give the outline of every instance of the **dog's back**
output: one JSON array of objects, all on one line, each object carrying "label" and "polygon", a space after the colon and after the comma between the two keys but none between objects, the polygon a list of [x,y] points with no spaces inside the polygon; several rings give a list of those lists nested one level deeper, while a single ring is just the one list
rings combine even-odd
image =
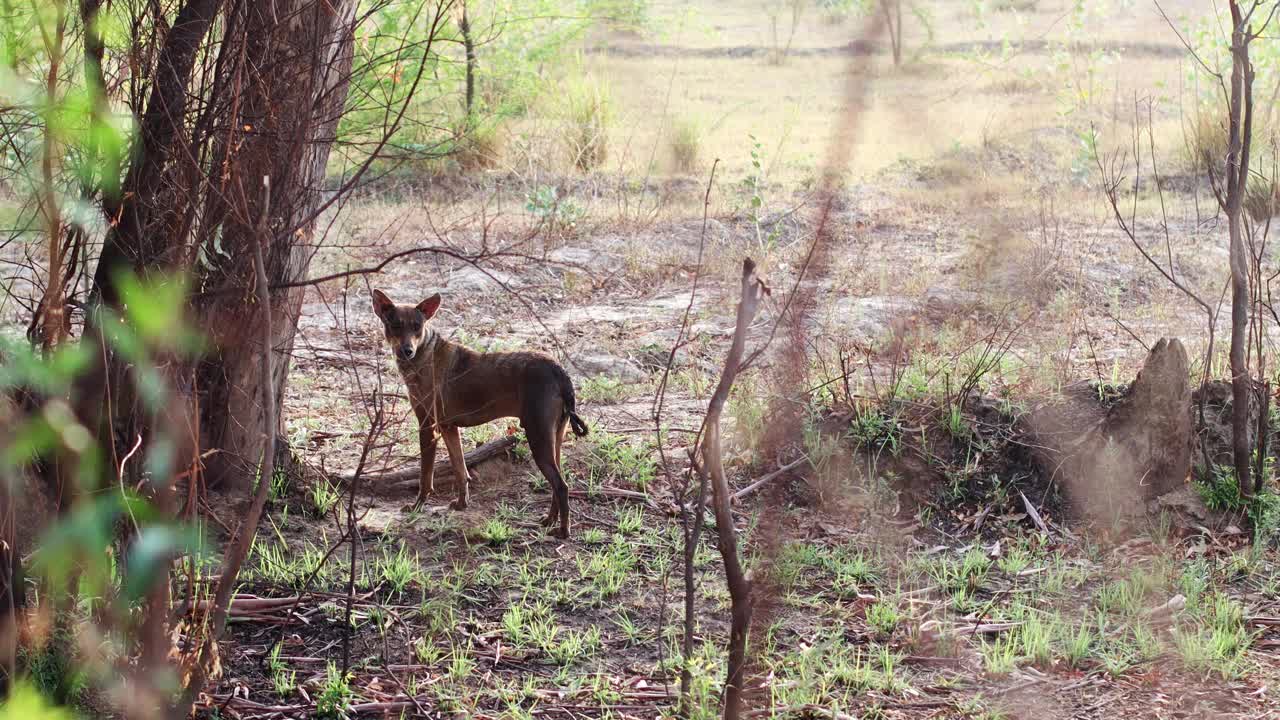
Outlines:
[{"label": "dog's back", "polygon": [[443,425],[473,426],[504,417],[524,418],[531,404],[542,405],[549,403],[564,405],[566,387],[570,400],[573,393],[571,384],[565,371],[550,356],[534,352],[481,353],[452,342],[437,338],[429,355],[401,365],[411,400],[429,407],[434,399],[437,422]]}]

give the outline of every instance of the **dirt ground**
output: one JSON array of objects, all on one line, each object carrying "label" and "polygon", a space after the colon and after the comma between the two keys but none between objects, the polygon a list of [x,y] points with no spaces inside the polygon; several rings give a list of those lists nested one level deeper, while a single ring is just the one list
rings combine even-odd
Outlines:
[{"label": "dirt ground", "polygon": [[[675,711],[681,594],[678,518],[654,442],[654,393],[688,307],[693,338],[678,350],[663,415],[663,449],[677,478],[727,348],[741,257],[753,256],[774,292],[750,338],[761,346],[780,317],[813,236],[821,195],[813,192],[839,102],[850,25],[806,24],[787,63],[769,65],[755,6],[733,5],[698,16],[709,31],[676,31],[669,42],[615,38],[588,57],[612,81],[627,118],[652,117],[654,97],[694,108],[754,106],[755,112],[729,112],[706,136],[704,158],[721,160],[704,230],[702,202],[707,173],[638,180],[636,157],[660,156],[662,124],[622,120],[618,165],[587,177],[495,171],[480,180],[395,181],[353,204],[334,226],[348,249],[320,251],[316,265],[325,270],[371,266],[393,252],[446,242],[457,253],[494,252],[477,266],[425,252],[340,288],[330,284],[308,292],[285,416],[291,440],[305,464],[339,476],[352,472],[375,390],[384,394],[393,425],[377,448],[374,474],[415,467],[414,426],[367,297],[372,286],[405,303],[442,291],[445,301],[437,326],[448,337],[485,349],[537,348],[555,354],[572,373],[592,434],[568,447],[575,535],[563,543],[536,525],[550,496],[522,454],[478,467],[470,510],[447,511],[448,491],[422,513],[403,513],[413,488],[378,490],[358,499],[362,522],[352,688],[358,713],[483,717],[660,717]],[[983,477],[985,445],[945,440],[948,451],[920,452],[937,433],[938,415],[904,410],[890,434],[868,438],[869,416],[843,414],[815,393],[814,420],[773,458],[761,455],[782,341],[776,338],[727,413],[733,486],[738,489],[803,452],[812,465],[784,474],[737,508],[749,566],[774,569],[761,602],[749,691],[752,717],[980,718],[1277,718],[1279,570],[1274,547],[1253,548],[1230,518],[1211,522],[1190,487],[1170,512],[1121,528],[1078,523],[1050,482],[1005,468]],[[831,217],[831,263],[803,280],[818,308],[806,321],[813,387],[835,379],[841,350],[855,356],[851,397],[878,401],[895,380],[911,406],[927,407],[994,332],[1010,347],[978,389],[1017,408],[1082,381],[1121,390],[1157,337],[1180,336],[1199,359],[1206,335],[1192,304],[1161,281],[1118,230],[1098,189],[1097,167],[1079,159],[1079,122],[1064,117],[1052,82],[1024,81],[1046,62],[1067,6],[1033,2],[1020,20],[999,11],[981,33],[960,29],[958,4],[938,5],[934,44],[900,71],[877,59],[864,129]],[[227,672],[210,697],[229,714],[303,716],[343,645],[336,602],[347,572],[344,548],[294,612],[239,623],[225,648]],[[1104,90],[1084,112],[1107,126],[1102,152],[1124,146],[1132,127],[1133,89],[1176,86],[1185,69],[1172,34],[1154,32],[1155,10],[1137,5],[1090,18],[1091,43],[1120,53],[1094,80]],[[1177,146],[1178,105],[1159,102],[1152,128],[1168,149],[1165,198],[1180,273],[1204,289],[1222,279],[1225,235]],[[263,544],[294,560],[259,560],[245,593],[287,597],[341,528],[314,516],[314,474],[285,490]],[[728,599],[710,535],[697,558],[697,628],[690,715],[711,717],[722,680]],[[549,235],[522,203],[539,184],[552,184],[583,211],[572,227]],[[1014,52],[1000,72],[974,71],[973,49],[1013,31],[1045,41]],[[750,211],[748,133],[763,139],[772,164],[761,218]],[[1142,188],[1136,204],[1140,242],[1157,241],[1159,195]],[[885,437],[895,437],[919,462],[892,463]],[[468,448],[504,432],[500,426],[468,433]],[[967,409],[975,434],[1000,434]],[[1041,510],[1047,528],[1040,531],[1023,502]]]},{"label": "dirt ground", "polygon": [[[607,166],[586,176],[528,159],[556,133],[548,116],[508,126],[503,164],[473,176],[392,176],[331,217],[311,275],[373,267],[393,253],[425,247],[380,271],[308,288],[292,356],[284,426],[301,468],[279,482],[240,593],[299,601],[235,615],[222,650],[223,674],[201,703],[205,717],[314,717],[323,698],[343,695],[328,666],[349,654],[351,716],[650,718],[672,716],[677,706],[683,594],[679,518],[673,497],[730,339],[741,258],[754,257],[771,290],[747,346],[770,348],[743,378],[725,417],[731,483],[736,490],[803,455],[810,459],[735,506],[747,564],[764,580],[748,688],[751,718],[1280,718],[1280,560],[1274,544],[1251,545],[1237,520],[1208,513],[1189,484],[1183,504],[1121,528],[1081,522],[1049,480],[1002,465],[996,438],[1010,427],[962,403],[949,435],[940,409],[983,347],[1008,345],[974,390],[1008,417],[1081,381],[1120,392],[1158,337],[1182,337],[1200,374],[1208,333],[1195,305],[1161,279],[1117,228],[1083,138],[1092,125],[1103,158],[1131,146],[1136,103],[1154,103],[1151,128],[1163,189],[1141,185],[1134,206],[1139,241],[1162,251],[1167,226],[1179,274],[1207,297],[1218,297],[1226,271],[1225,227],[1184,152],[1189,64],[1155,8],[1145,3],[992,2],[978,24],[970,2],[930,3],[927,21],[908,24],[904,67],[847,49],[858,23],[831,21],[810,6],[784,63],[769,62],[773,34],[757,2],[653,4],[661,33],[593,38],[582,63],[611,85],[618,109]],[[476,467],[470,509],[450,512],[447,486],[424,510],[405,512],[415,489],[379,486],[381,475],[417,466],[416,426],[368,298],[373,287],[404,303],[443,293],[438,331],[479,350],[546,350],[569,369],[591,434],[566,446],[575,534],[557,541],[537,525],[550,496],[523,449]],[[716,717],[730,601],[710,528],[696,557],[697,607],[689,717]],[[829,216],[829,262],[801,277],[824,197],[818,190],[851,63],[870,78],[860,131]],[[803,320],[810,388],[804,426],[766,443],[788,342],[773,333],[795,288],[814,292],[813,312]],[[338,517],[379,398],[389,422],[370,452],[355,560],[356,608],[348,653],[344,604],[350,557]],[[692,172],[675,173],[667,145],[678,122],[698,126],[702,143]],[[654,397],[687,312],[691,333],[675,353],[657,434]],[[528,202],[544,186],[574,208],[569,222]],[[213,497],[214,531],[235,519],[237,500]],[[468,450],[507,431],[498,423],[466,432]],[[1170,18],[1197,17],[1201,4],[1185,0],[1164,4]],[[752,168],[752,136],[760,142],[763,170]]]}]

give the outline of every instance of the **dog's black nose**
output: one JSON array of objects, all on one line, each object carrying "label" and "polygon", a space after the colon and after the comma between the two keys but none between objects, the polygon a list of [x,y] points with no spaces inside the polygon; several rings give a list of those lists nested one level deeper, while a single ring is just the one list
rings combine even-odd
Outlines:
[{"label": "dog's black nose", "polygon": [[415,353],[415,348],[411,345],[402,345],[398,350],[398,354],[402,360],[411,360]]}]

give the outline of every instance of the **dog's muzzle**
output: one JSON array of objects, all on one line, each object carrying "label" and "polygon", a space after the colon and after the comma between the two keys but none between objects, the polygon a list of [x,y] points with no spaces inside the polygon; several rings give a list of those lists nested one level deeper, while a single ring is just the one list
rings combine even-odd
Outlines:
[{"label": "dog's muzzle", "polygon": [[399,359],[407,361],[412,360],[415,354],[415,349],[412,345],[406,344],[400,346],[397,350],[397,355]]}]

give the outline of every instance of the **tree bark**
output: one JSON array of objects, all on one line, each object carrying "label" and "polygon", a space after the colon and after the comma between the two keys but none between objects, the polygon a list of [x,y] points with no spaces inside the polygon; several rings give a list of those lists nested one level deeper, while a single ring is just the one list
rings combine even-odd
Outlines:
[{"label": "tree bark", "polygon": [[901,33],[902,23],[901,0],[881,0],[880,5],[887,27],[891,43],[893,62],[895,68],[901,64]]},{"label": "tree bark", "polygon": [[22,579],[21,556],[17,546],[16,517],[8,482],[0,480],[0,704],[7,698],[11,679],[16,669],[16,657],[19,613],[25,606],[25,590]]},{"label": "tree bark", "polygon": [[463,1],[459,29],[462,37],[465,50],[465,107],[467,127],[467,132],[471,132],[474,116],[475,72],[477,59],[474,42],[471,32],[471,27],[467,11],[467,4]]},{"label": "tree bark", "polygon": [[63,289],[62,224],[58,195],[55,185],[56,166],[60,151],[54,126],[56,112],[52,99],[57,97],[58,78],[64,52],[67,11],[61,3],[57,3],[55,25],[51,40],[46,40],[46,50],[49,55],[49,64],[46,75],[46,96],[51,102],[46,112],[41,163],[41,196],[40,205],[46,228],[48,248],[48,283],[40,306],[43,310],[42,350],[47,354],[66,340],[68,326],[65,315],[65,301]]},{"label": "tree bark", "polygon": [[[177,197],[193,190],[177,178],[177,170],[184,156],[185,121],[188,116],[191,80],[199,53],[221,8],[223,0],[187,0],[180,7],[157,58],[148,99],[139,122],[138,137],[118,193],[105,194],[102,207],[109,226],[94,274],[82,342],[100,349],[102,364],[79,380],[73,397],[81,398],[81,416],[95,432],[112,468],[121,460],[117,439],[150,441],[153,429],[146,426],[145,412],[134,396],[128,360],[117,356],[106,341],[96,308],[104,307],[119,309],[122,301],[118,280],[125,271],[144,276],[166,270],[181,269],[185,238],[174,237],[163,228],[175,211]],[[86,71],[90,86],[101,86],[97,39],[86,42]],[[59,480],[61,511],[66,511],[71,494],[69,482]],[[81,9],[86,23],[98,11],[93,2],[85,2]],[[135,463],[128,468],[130,485],[137,483],[133,471],[142,466]]]},{"label": "tree bark", "polygon": [[1229,115],[1229,146],[1226,172],[1227,176],[1226,211],[1228,218],[1232,300],[1230,355],[1233,402],[1232,433],[1233,463],[1241,493],[1247,497],[1254,493],[1251,478],[1251,449],[1249,441],[1250,374],[1247,357],[1250,298],[1247,255],[1244,242],[1243,203],[1247,188],[1252,116],[1252,84],[1254,73],[1248,54],[1249,37],[1238,2],[1232,0],[1230,8],[1233,22],[1231,41],[1232,64]]},{"label": "tree bark", "polygon": [[[312,255],[313,217],[320,204],[328,156],[344,106],[352,64],[352,30],[356,1],[318,3],[311,0],[273,0],[244,4],[237,25],[243,32],[226,41],[239,44],[240,59],[228,70],[234,75],[223,85],[235,100],[233,118],[214,149],[215,187],[205,212],[221,222],[221,234],[209,233],[202,255],[210,261],[201,270],[201,284],[207,292],[197,311],[213,346],[198,370],[203,447],[219,450],[206,463],[205,476],[209,485],[247,484],[268,445],[260,430],[267,411],[256,392],[264,380],[256,346],[245,339],[256,335],[263,316],[253,307],[252,249],[263,200],[262,178],[270,177],[272,204],[268,225],[271,236],[266,252],[266,275],[272,287],[305,279]],[[296,287],[270,292],[273,362],[272,383],[277,404],[283,399],[304,288]],[[280,435],[278,407],[271,409],[277,420],[276,437]]]},{"label": "tree bark", "polygon": [[706,474],[702,473],[699,477],[698,491],[691,519],[686,498],[681,497],[681,508],[682,530],[684,536],[683,559],[684,602],[683,633],[681,644],[682,659],[680,687],[681,710],[684,717],[688,717],[692,710],[690,705],[693,677],[689,659],[693,654],[695,623],[696,586],[695,567],[696,556],[705,520],[705,509],[708,486]]},{"label": "tree bark", "polygon": [[116,306],[119,301],[119,289],[116,284],[117,274],[124,269],[139,272],[162,267],[174,259],[182,243],[155,230],[154,221],[157,211],[173,205],[164,199],[172,187],[172,170],[180,155],[178,144],[187,112],[188,90],[198,52],[221,6],[221,0],[189,0],[180,8],[158,59],[152,88],[139,129],[139,141],[118,197],[104,202],[104,211],[110,224],[95,273],[90,302]]},{"label": "tree bark", "polygon": [[[193,702],[205,684],[216,656],[212,651],[225,628],[232,594],[237,583],[239,572],[250,551],[270,490],[275,469],[273,453],[263,453],[259,467],[260,479],[248,511],[230,542],[224,558],[205,633],[199,640],[191,674],[169,717],[187,717],[190,713]],[[264,380],[258,389],[262,395],[263,419],[258,429],[266,439],[274,435],[277,421],[275,410],[279,403],[273,395],[275,384],[268,379],[272,376],[273,353],[270,343],[273,337],[273,312],[268,306],[269,285],[267,281],[263,248],[271,238],[267,225],[270,211],[271,188],[269,180],[263,179],[262,214],[259,225],[259,239],[252,249],[252,255],[257,289],[256,304],[263,311],[259,324],[262,342],[258,346],[258,357],[261,370],[258,377]]]}]

